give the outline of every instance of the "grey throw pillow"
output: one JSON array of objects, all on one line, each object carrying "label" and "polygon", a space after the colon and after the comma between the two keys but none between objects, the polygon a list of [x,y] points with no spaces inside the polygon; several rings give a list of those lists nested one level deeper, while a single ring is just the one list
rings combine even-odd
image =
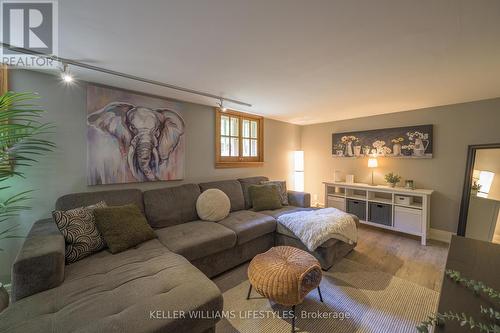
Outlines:
[{"label": "grey throw pillow", "polygon": [[284,205],[289,205],[288,196],[286,185],[286,181],[261,181],[261,184],[264,185],[276,185],[278,188],[281,200],[281,204]]},{"label": "grey throw pillow", "polygon": [[66,244],[65,253],[66,263],[72,263],[103,249],[107,246],[104,239],[95,224],[94,209],[107,207],[106,202],[102,201],[97,204],[85,207],[81,207],[65,211],[53,211],[52,215],[55,222],[65,239]]}]

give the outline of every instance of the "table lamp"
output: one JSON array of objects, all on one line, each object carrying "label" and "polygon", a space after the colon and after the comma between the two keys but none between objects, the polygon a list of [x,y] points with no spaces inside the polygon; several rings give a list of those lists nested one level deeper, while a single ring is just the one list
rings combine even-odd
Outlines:
[{"label": "table lamp", "polygon": [[378,166],[378,162],[376,158],[369,158],[368,161],[368,167],[372,169],[371,184],[372,186],[376,185],[374,183],[374,168],[377,168]]}]

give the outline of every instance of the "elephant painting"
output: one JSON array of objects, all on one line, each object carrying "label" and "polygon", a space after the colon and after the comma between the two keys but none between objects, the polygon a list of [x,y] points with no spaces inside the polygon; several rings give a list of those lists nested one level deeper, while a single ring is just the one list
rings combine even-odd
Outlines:
[{"label": "elephant painting", "polygon": [[88,115],[88,181],[89,185],[165,180],[182,179],[184,163],[184,142],[183,138],[185,129],[184,121],[178,113],[166,108],[151,108],[124,102],[111,102],[100,109]]}]

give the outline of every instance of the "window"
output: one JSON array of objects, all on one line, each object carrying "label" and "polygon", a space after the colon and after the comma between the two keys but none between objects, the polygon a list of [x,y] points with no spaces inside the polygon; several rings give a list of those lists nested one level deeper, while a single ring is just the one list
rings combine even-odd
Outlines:
[{"label": "window", "polygon": [[261,117],[234,111],[229,111],[223,112],[218,108],[215,109],[216,117],[216,167],[220,168],[235,167],[248,167],[261,166],[263,162],[263,118]]}]

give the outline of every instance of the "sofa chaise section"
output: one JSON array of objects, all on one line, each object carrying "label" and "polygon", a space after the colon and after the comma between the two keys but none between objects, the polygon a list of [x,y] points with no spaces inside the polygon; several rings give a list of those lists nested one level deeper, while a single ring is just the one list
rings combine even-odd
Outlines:
[{"label": "sofa chaise section", "polygon": [[[198,311],[211,312],[222,311],[222,296],[217,286],[185,258],[169,250],[157,239],[146,242],[120,253],[112,255],[106,249],[70,265],[64,263],[64,239],[52,219],[35,222],[13,266],[12,283],[13,304],[0,314],[0,332],[206,332],[213,331],[217,318],[195,319],[175,319],[168,316],[168,311]],[[144,207],[142,197],[138,198],[136,190],[120,190],[115,199],[112,191],[75,194],[78,198],[65,196],[57,201],[56,208],[69,209],[103,200],[117,204],[137,203],[139,207]]]}]

